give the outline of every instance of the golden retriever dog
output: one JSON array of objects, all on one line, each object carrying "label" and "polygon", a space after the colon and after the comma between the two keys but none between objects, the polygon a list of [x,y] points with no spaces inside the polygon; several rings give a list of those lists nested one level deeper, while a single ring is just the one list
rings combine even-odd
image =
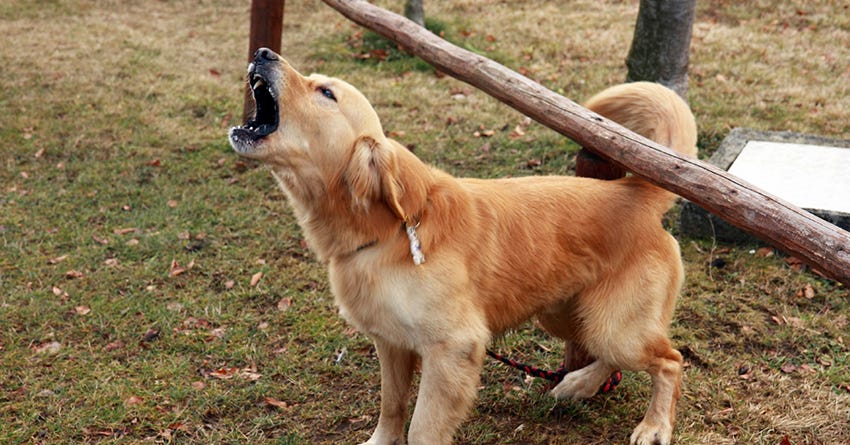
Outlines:
[{"label": "golden retriever dog", "polygon": [[[579,348],[593,359],[588,365],[568,374],[550,393],[558,399],[590,398],[615,369],[646,371],[652,378],[652,397],[646,414],[631,436],[632,444],[665,444],[670,443],[682,372],[682,355],[672,347],[666,333],[684,276],[677,241],[662,227],[661,218],[674,202],[675,195],[636,176],[610,181],[571,177],[529,177],[489,180],[455,178],[422,162],[402,145],[386,136],[377,114],[363,94],[345,81],[320,75],[302,76],[275,52],[261,48],[248,68],[248,80],[256,102],[256,117],[230,131],[229,140],[239,155],[265,162],[286,195],[311,249],[327,265],[332,292],[342,317],[373,340],[380,362],[381,385],[380,418],[367,445],[403,445],[413,372],[418,368],[422,374],[406,441],[413,445],[451,444],[455,432],[474,403],[486,348],[494,337],[534,317],[549,333]],[[632,83],[610,88],[591,99],[585,106],[679,152],[695,155],[696,127],[690,109],[674,92],[652,83]]]}]

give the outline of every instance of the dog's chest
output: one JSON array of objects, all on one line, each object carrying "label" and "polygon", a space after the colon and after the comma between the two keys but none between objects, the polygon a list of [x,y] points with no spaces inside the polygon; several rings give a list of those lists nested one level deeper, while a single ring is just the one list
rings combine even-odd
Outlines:
[{"label": "dog's chest", "polygon": [[410,268],[397,268],[377,267],[362,262],[353,261],[342,264],[331,263],[329,269],[331,288],[341,315],[358,330],[372,337],[377,337],[410,348],[423,341],[422,335],[427,331],[428,320],[422,316],[429,313],[429,301],[418,281],[415,273],[411,273]]}]

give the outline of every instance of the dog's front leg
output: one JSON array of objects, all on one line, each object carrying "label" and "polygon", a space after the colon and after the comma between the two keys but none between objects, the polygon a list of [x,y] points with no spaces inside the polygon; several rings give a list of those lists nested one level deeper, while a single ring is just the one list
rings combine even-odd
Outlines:
[{"label": "dog's front leg", "polygon": [[422,351],[422,373],[419,391],[409,433],[409,445],[446,445],[451,444],[454,432],[467,415],[476,397],[485,348],[485,343],[476,341],[434,343]]},{"label": "dog's front leg", "polygon": [[381,374],[381,410],[378,425],[368,442],[360,445],[404,445],[404,424],[407,418],[410,387],[416,361],[416,356],[414,352],[393,345],[381,340],[376,339],[375,344],[380,362]]}]

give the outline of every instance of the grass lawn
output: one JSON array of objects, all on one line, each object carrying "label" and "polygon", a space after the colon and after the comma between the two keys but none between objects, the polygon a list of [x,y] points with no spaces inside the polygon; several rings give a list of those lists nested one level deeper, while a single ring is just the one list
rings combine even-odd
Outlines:
[{"label": "grass lawn", "polygon": [[[250,2],[227,0],[134,2],[69,0],[3,0],[0,11],[0,183],[0,444],[104,443],[353,444],[366,440],[377,422],[379,381],[375,349],[335,313],[323,266],[308,252],[283,196],[266,170],[236,157],[226,141],[226,130],[241,120]],[[675,435],[678,443],[850,444],[850,334],[850,290],[790,265],[783,254],[754,246],[727,245],[679,236],[688,276],[672,327],[673,340],[688,362]],[[689,99],[700,127],[700,157],[708,157],[730,129],[737,127],[801,132],[850,139],[850,11],[845,3],[828,0],[735,2],[714,0],[699,3],[691,54]],[[465,84],[439,75],[420,62],[393,54],[321,2],[286,2],[283,54],[300,70],[344,77],[369,96],[392,136],[411,147],[423,159],[459,176],[496,177],[536,174],[572,174],[577,146]],[[638,1],[459,1],[425,2],[426,16],[449,39],[501,62],[578,101],[625,78],[625,63]],[[545,395],[546,385],[487,361],[476,408],[455,439],[463,444],[623,444],[642,416],[649,397],[648,377],[628,372],[616,392],[579,403],[557,402]],[[561,347],[530,323],[505,336],[494,346],[516,359],[556,368]],[[675,212],[664,222],[677,234]],[[377,2],[399,11],[403,2]]]}]

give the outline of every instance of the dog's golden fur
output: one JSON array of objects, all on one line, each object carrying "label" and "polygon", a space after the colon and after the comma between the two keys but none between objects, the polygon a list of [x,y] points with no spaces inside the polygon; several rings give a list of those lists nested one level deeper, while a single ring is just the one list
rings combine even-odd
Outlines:
[{"label": "dog's golden fur", "polygon": [[[474,402],[486,346],[494,336],[535,316],[545,330],[588,353],[593,362],[571,373],[551,391],[554,397],[572,399],[591,397],[615,369],[642,370],[652,375],[653,395],[646,415],[631,436],[632,444],[670,443],[682,371],[681,355],[671,347],[666,333],[684,276],[677,242],[659,223],[676,196],[636,176],[611,181],[571,177],[531,177],[491,180],[459,179],[423,163],[406,148],[385,136],[377,115],[364,96],[344,81],[317,75],[303,77],[274,53],[261,51],[251,66],[250,76],[280,105],[279,120],[270,134],[252,134],[254,123],[231,130],[231,143],[241,155],[265,161],[286,193],[312,250],[328,267],[332,290],[343,317],[375,342],[381,366],[381,415],[368,445],[403,444],[412,374],[418,365],[423,375],[407,437],[410,444],[448,444]],[[683,154],[695,155],[696,129],[689,107],[670,90],[652,83],[633,83],[610,88],[589,100],[585,106]],[[415,266],[405,228],[414,225],[426,262]]]}]

